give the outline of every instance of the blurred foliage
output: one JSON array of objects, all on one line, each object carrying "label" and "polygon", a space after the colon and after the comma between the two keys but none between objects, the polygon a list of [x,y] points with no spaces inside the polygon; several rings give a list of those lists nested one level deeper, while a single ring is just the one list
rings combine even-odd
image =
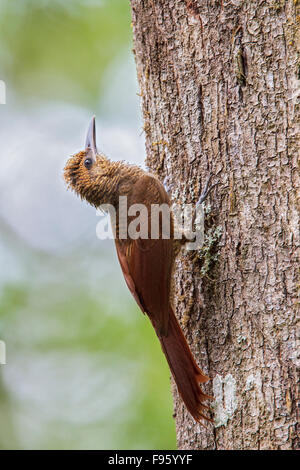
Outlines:
[{"label": "blurred foliage", "polygon": [[[71,449],[91,448],[102,449],[175,449],[175,435],[169,379],[169,371],[158,341],[149,320],[139,311],[124,284],[121,273],[105,263],[105,248],[99,248],[96,256],[99,269],[106,277],[104,282],[96,279],[97,289],[88,289],[86,279],[90,261],[87,254],[95,258],[88,244],[68,246],[68,254],[43,253],[8,233],[0,221],[0,257],[10,250],[27,274],[23,280],[5,280],[7,259],[12,260],[13,256],[1,258],[0,305],[0,339],[7,343],[7,364],[0,367],[0,448]],[[60,103],[68,102],[85,108],[92,107],[105,95],[105,72],[114,64],[125,59],[131,46],[130,8],[127,0],[0,0],[0,50],[1,78],[7,82],[8,103],[11,92],[28,106],[35,106],[38,112],[39,102]],[[7,104],[0,112],[13,111],[11,104]],[[33,215],[33,232],[38,221]],[[80,265],[79,258],[86,259]],[[66,211],[65,218],[71,217]],[[58,210],[57,205],[50,210]]]}]

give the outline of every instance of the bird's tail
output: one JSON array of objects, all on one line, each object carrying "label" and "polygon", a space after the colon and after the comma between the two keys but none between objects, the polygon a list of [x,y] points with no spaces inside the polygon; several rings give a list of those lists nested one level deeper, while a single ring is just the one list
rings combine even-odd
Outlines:
[{"label": "bird's tail", "polygon": [[212,420],[202,413],[207,406],[202,403],[212,397],[202,392],[199,384],[210,380],[197,365],[178,322],[172,309],[171,309],[169,318],[168,333],[166,336],[159,336],[162,348],[177,386],[179,392],[187,408],[196,421],[200,421],[203,418],[210,421]]}]

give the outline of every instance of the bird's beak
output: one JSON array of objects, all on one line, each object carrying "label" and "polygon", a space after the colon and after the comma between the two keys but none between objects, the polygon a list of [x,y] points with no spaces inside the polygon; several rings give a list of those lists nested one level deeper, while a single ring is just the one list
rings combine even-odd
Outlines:
[{"label": "bird's beak", "polygon": [[95,116],[93,116],[88,129],[85,146],[87,152],[94,162],[96,161],[96,156],[98,152],[97,150],[96,143],[96,133],[95,120]]}]

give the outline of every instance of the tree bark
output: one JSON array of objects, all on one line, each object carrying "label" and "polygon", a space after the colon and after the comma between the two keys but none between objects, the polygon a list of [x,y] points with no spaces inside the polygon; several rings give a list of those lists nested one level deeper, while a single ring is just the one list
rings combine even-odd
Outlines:
[{"label": "tree bark", "polygon": [[213,395],[214,426],[202,427],[190,418],[173,385],[178,449],[294,449],[300,446],[297,436],[297,354],[296,323],[299,311],[299,133],[300,63],[297,57],[300,47],[300,2],[296,0],[247,2],[238,0],[204,2],[199,0],[131,0],[135,55],[142,103],[148,167],[167,185],[175,202],[195,203],[210,171],[220,183],[210,195],[210,206],[206,203],[206,223],[207,233],[203,249],[193,255],[183,251],[177,259],[175,278],[175,300],[176,312],[199,365],[212,378],[204,390]]}]

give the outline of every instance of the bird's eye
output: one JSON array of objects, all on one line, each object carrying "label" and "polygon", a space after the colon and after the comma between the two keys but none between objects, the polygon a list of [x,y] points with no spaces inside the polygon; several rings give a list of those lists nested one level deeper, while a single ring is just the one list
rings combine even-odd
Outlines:
[{"label": "bird's eye", "polygon": [[92,159],[90,158],[86,158],[84,162],[85,167],[88,169],[90,169],[93,163]]}]

